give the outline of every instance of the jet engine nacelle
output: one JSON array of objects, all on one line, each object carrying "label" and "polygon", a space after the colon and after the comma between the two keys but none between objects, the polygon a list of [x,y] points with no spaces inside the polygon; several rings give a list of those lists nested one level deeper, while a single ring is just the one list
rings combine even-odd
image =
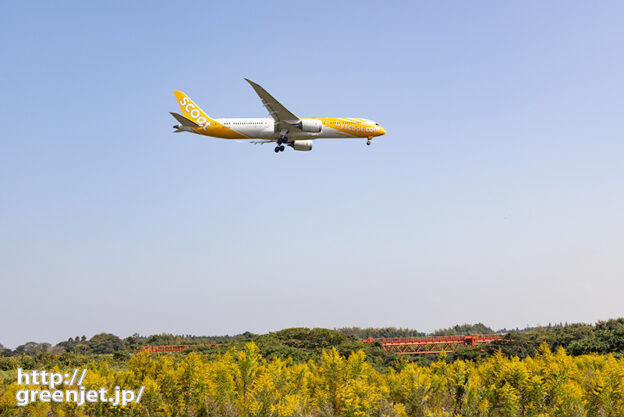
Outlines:
[{"label": "jet engine nacelle", "polygon": [[294,150],[301,151],[308,151],[312,150],[312,140],[296,140],[293,142],[293,146]]},{"label": "jet engine nacelle", "polygon": [[314,119],[304,119],[300,121],[295,125],[299,128],[299,129],[305,132],[316,133],[320,133],[322,129],[322,123],[320,120]]}]

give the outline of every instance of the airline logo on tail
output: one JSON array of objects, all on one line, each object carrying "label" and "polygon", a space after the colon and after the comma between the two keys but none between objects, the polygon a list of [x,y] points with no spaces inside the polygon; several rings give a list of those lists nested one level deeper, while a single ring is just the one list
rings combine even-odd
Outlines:
[{"label": "airline logo on tail", "polygon": [[184,116],[194,121],[201,127],[205,130],[207,127],[211,127],[213,120],[208,116],[187,96],[183,92],[179,91],[173,91],[183,112]]}]

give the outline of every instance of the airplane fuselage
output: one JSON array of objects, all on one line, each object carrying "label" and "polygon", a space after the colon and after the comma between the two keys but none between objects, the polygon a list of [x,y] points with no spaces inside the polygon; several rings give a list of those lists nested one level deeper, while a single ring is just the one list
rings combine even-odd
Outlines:
[{"label": "airplane fuselage", "polygon": [[[261,139],[272,140],[280,137],[280,132],[273,118],[214,118],[202,126],[194,127],[185,127],[185,130],[202,135],[228,139]],[[349,138],[363,138],[379,136],[385,134],[385,130],[373,121],[359,118],[303,118],[302,120],[319,121],[311,131],[303,131],[289,134],[290,139]]]}]

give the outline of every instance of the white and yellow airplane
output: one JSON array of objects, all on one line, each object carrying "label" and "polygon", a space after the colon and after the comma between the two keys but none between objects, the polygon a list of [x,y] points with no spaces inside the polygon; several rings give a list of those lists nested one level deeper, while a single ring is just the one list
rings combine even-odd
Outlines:
[{"label": "white and yellow airplane", "polygon": [[175,132],[189,132],[207,136],[229,139],[262,139],[251,143],[276,143],[275,153],[284,151],[286,145],[298,151],[308,151],[312,149],[313,140],[321,138],[339,138],[343,139],[362,138],[367,138],[367,146],[373,137],[384,135],[386,131],[376,122],[360,118],[300,118],[294,115],[259,85],[249,80],[245,79],[253,88],[270,114],[271,118],[232,118],[214,119],[210,117],[187,96],[182,91],[173,91],[184,115],[170,113],[180,123],[174,126]]}]

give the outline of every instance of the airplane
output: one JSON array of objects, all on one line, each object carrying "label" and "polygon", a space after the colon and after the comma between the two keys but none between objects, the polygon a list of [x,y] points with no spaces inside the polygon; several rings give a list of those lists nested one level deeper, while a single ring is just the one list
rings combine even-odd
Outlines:
[{"label": "airplane", "polygon": [[180,123],[174,126],[174,133],[187,132],[208,136],[227,139],[260,139],[250,142],[255,144],[276,143],[275,153],[283,152],[286,145],[297,151],[312,151],[313,140],[323,138],[338,138],[342,139],[367,138],[367,145],[370,145],[373,138],[387,133],[379,124],[371,120],[360,118],[299,118],[287,109],[272,96],[262,87],[254,82],[245,78],[259,96],[263,104],[272,118],[228,118],[214,119],[210,117],[185,94],[180,91],[174,91],[183,115],[173,112],[169,113]]}]

